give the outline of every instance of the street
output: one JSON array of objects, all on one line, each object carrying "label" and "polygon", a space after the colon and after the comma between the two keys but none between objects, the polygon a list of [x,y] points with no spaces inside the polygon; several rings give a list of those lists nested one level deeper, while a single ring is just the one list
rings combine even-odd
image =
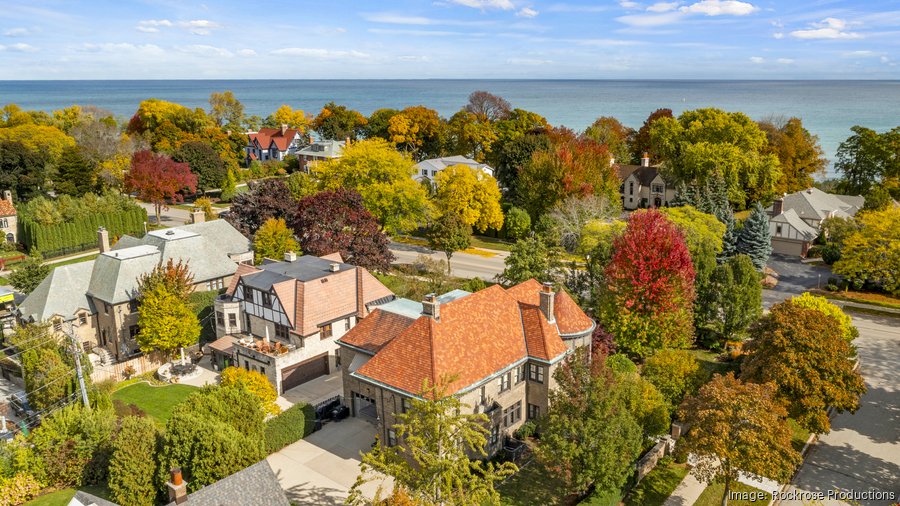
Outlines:
[{"label": "street", "polygon": [[[510,254],[504,251],[488,250],[481,250],[488,254],[493,254],[489,257],[459,252],[452,255],[450,264],[452,276],[464,278],[472,278],[477,277],[487,281],[493,281],[496,275],[500,274],[505,269],[505,258]],[[441,252],[435,252],[425,247],[402,243],[390,242],[390,250],[395,257],[395,263],[413,263],[421,254],[437,260],[446,261],[446,255]]]}]

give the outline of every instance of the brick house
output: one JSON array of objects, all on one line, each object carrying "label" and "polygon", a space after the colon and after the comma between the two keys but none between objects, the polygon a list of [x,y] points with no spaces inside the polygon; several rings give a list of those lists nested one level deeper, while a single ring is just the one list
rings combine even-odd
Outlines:
[{"label": "brick house", "polygon": [[0,201],[0,236],[0,240],[10,243],[17,243],[17,212],[14,205],[11,191],[7,190],[3,192],[3,197]]},{"label": "brick house", "polygon": [[232,365],[264,373],[280,393],[300,384],[336,370],[342,359],[336,341],[369,314],[371,307],[394,299],[394,294],[364,268],[344,263],[338,253],[321,257],[311,255],[297,256],[289,251],[283,261],[266,260],[259,266],[241,265],[226,292],[215,301],[217,340],[209,345],[217,366],[223,368]]},{"label": "brick house", "polygon": [[504,436],[513,432],[526,421],[545,414],[549,406],[549,391],[555,387],[554,372],[562,360],[576,347],[589,346],[595,324],[565,291],[553,292],[552,286],[531,280],[507,289],[495,285],[475,293],[457,290],[438,296],[431,294],[421,303],[405,299],[397,299],[376,308],[358,325],[339,340],[345,403],[350,405],[352,415],[373,421],[383,442],[396,444],[395,414],[407,410],[411,398],[417,398],[425,383],[436,384],[447,378],[454,378],[446,387],[449,394],[457,395],[474,413],[485,413],[490,419],[490,434],[486,451],[491,455],[502,448]]}]

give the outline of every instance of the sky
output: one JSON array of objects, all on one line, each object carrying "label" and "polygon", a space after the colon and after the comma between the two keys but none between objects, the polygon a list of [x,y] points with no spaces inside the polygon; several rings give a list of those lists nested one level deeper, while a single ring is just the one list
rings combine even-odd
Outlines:
[{"label": "sky", "polygon": [[156,79],[323,78],[426,79],[430,78],[689,79],[900,79],[900,0],[680,0],[651,2],[634,0],[560,1],[518,0],[341,0],[264,2],[246,1],[147,0],[143,1],[8,0],[0,4],[0,79]]}]

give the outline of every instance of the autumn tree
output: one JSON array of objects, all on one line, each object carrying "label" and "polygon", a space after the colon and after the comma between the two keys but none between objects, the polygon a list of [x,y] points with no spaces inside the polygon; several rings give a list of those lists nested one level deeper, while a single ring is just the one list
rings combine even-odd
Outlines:
[{"label": "autumn tree", "polygon": [[872,188],[891,182],[893,187],[897,188],[897,180],[900,176],[900,126],[882,133],[860,126],[851,127],[852,135],[840,144],[836,155],[835,168],[843,176],[838,188],[842,193],[853,195],[867,195]]},{"label": "autumn tree", "polygon": [[880,211],[865,212],[856,218],[859,229],[853,232],[845,239],[840,260],[833,265],[834,272],[844,276],[854,284],[860,286],[868,284],[895,295],[900,295],[900,248],[896,248],[900,241],[900,208],[893,207]]},{"label": "autumn tree", "polygon": [[17,328],[15,334],[7,337],[8,342],[18,350],[26,392],[30,405],[36,410],[43,410],[56,404],[67,395],[74,392],[75,384],[74,369],[70,354],[61,346],[60,337],[54,333],[49,322],[23,325]]},{"label": "autumn tree", "polygon": [[768,215],[760,203],[757,201],[751,212],[737,236],[735,247],[737,253],[745,254],[749,257],[758,270],[762,271],[765,267],[772,252],[771,239],[769,228],[769,220]]},{"label": "autumn tree", "polygon": [[635,134],[634,130],[625,126],[616,118],[607,116],[603,116],[596,119],[584,132],[584,136],[606,146],[611,155],[618,164],[628,164],[631,160],[630,146],[628,144],[629,139]]},{"label": "autumn tree", "polygon": [[475,115],[481,119],[491,122],[499,121],[507,118],[511,111],[511,106],[509,102],[502,97],[482,90],[472,92],[469,96],[467,104],[465,105],[464,110]]},{"label": "autumn tree", "polygon": [[542,129],[526,132],[520,137],[510,140],[502,145],[499,150],[494,152],[494,165],[496,177],[503,190],[506,197],[518,202],[518,181],[520,170],[530,161],[533,154],[550,148],[551,140]]},{"label": "autumn tree", "polygon": [[416,160],[421,160],[439,156],[442,151],[444,140],[445,126],[443,121],[435,110],[422,106],[406,107],[397,114],[392,115],[388,121],[388,138],[398,149],[408,153]]},{"label": "autumn tree", "polygon": [[655,386],[672,408],[679,406],[686,395],[691,394],[699,387],[703,380],[703,372],[696,357],[689,350],[673,349],[666,348],[658,351],[645,359],[640,375]]},{"label": "autumn tree", "polygon": [[266,179],[261,181],[250,183],[248,191],[238,194],[234,197],[229,212],[224,218],[245,236],[250,237],[254,236],[261,226],[270,218],[283,218],[289,225],[297,206],[297,202],[282,179]]},{"label": "autumn tree", "polygon": [[618,347],[632,355],[645,356],[660,348],[669,347],[687,347],[693,339],[692,308],[694,297],[694,272],[689,252],[681,232],[657,210],[637,211],[631,215],[624,233],[615,240],[611,261],[605,270],[606,288],[599,307],[600,320],[616,337]]},{"label": "autumn tree", "polygon": [[653,150],[650,133],[653,123],[662,118],[674,118],[672,110],[667,108],[659,108],[650,114],[639,129],[630,140],[631,154],[631,161],[638,162],[646,152],[652,164],[658,164],[661,160],[661,155]]},{"label": "autumn tree", "polygon": [[310,121],[303,110],[297,109],[293,109],[290,105],[283,104],[272,114],[266,117],[261,126],[272,128],[280,128],[281,125],[286,125],[290,128],[305,131],[309,127]]},{"label": "autumn tree", "polygon": [[342,140],[346,138],[355,139],[362,133],[367,121],[366,117],[357,111],[348,108],[342,105],[338,105],[333,102],[329,102],[312,121],[311,126],[323,139],[329,139]]},{"label": "autumn tree", "polygon": [[827,433],[830,429],[828,409],[855,412],[859,407],[859,398],[866,390],[862,377],[854,368],[852,358],[856,351],[842,333],[840,321],[819,311],[788,301],[776,305],[752,327],[750,332],[753,339],[745,349],[749,354],[741,365],[741,379],[762,383],[774,383],[778,397],[787,407],[789,413],[800,425],[815,433]]},{"label": "autumn tree", "polygon": [[428,237],[429,243],[429,247],[437,251],[444,252],[447,258],[447,269],[448,275],[451,271],[450,263],[453,253],[468,248],[471,242],[471,226],[467,225],[457,214],[451,212],[442,214],[436,218],[430,227]]},{"label": "autumn tree", "polygon": [[364,136],[366,139],[379,138],[390,141],[391,137],[389,131],[390,123],[390,119],[401,112],[399,110],[390,108],[382,108],[376,110],[370,115],[364,128]]},{"label": "autumn tree", "polygon": [[826,298],[822,296],[813,295],[807,292],[791,298],[790,301],[791,305],[812,309],[834,319],[839,322],[839,327],[841,335],[850,343],[859,336],[859,332],[852,322],[852,318],[838,306],[832,303]]},{"label": "autumn tree", "polygon": [[146,353],[154,350],[171,351],[189,346],[197,342],[201,331],[201,326],[187,299],[189,294],[193,291],[193,277],[186,264],[170,260],[164,265],[159,265],[150,272],[139,277],[139,306],[138,325],[140,330],[136,338],[141,350]]},{"label": "autumn tree", "polygon": [[739,254],[718,265],[710,276],[708,291],[710,295],[705,301],[706,307],[697,309],[702,310],[708,319],[704,322],[705,330],[711,333],[714,345],[723,346],[728,340],[742,340],[746,335],[747,328],[762,315],[762,287],[759,273],[748,256]]},{"label": "autumn tree", "polygon": [[298,201],[305,197],[313,195],[321,191],[320,183],[313,175],[299,171],[291,174],[284,180],[284,184],[286,185],[294,199]]},{"label": "autumn tree", "polygon": [[265,412],[271,415],[276,415],[282,411],[276,402],[278,395],[274,387],[265,375],[259,372],[248,370],[238,367],[232,366],[224,369],[221,374],[220,384],[222,387],[237,386],[241,386],[259,399]]},{"label": "autumn tree", "polygon": [[502,228],[504,218],[500,203],[501,195],[495,179],[480,169],[461,164],[445,168],[435,178],[436,190],[435,199],[439,212],[456,214],[466,224],[473,227],[482,232],[489,228],[498,229]]},{"label": "autumn tree", "polygon": [[288,228],[283,218],[270,218],[259,228],[254,237],[254,245],[255,261],[258,265],[266,258],[279,260],[283,258],[286,252],[291,251],[298,253],[300,252],[299,246],[293,235],[293,230]]},{"label": "autumn tree", "polygon": [[156,223],[160,224],[160,216],[162,208],[170,201],[179,202],[183,201],[182,191],[196,192],[197,186],[197,176],[191,173],[188,163],[176,163],[166,155],[153,153],[149,151],[141,151],[134,154],[131,165],[131,169],[125,179],[125,186],[127,191],[136,192],[139,199],[153,204],[155,209]]},{"label": "autumn tree", "polygon": [[446,130],[446,151],[472,158],[483,163],[492,152],[493,144],[498,138],[494,125],[487,119],[474,113],[464,110],[460,110],[449,119]]},{"label": "autumn tree", "polygon": [[782,194],[791,193],[811,188],[814,182],[813,177],[817,175],[824,176],[828,161],[824,157],[824,152],[819,144],[818,137],[812,134],[804,127],[800,118],[793,117],[786,120],[782,118],[772,118],[759,122],[760,127],[766,134],[768,141],[768,152],[776,155],[780,161],[781,169],[781,177],[776,188],[776,194]]},{"label": "autumn tree", "polygon": [[209,115],[219,127],[228,125],[237,128],[243,123],[244,111],[244,106],[234,95],[232,91],[228,90],[223,92],[214,92],[210,94],[209,100],[210,108]]},{"label": "autumn tree", "polygon": [[409,231],[423,224],[431,212],[425,189],[412,178],[415,171],[413,160],[397,151],[387,142],[380,139],[369,139],[352,143],[344,149],[341,157],[316,164],[311,171],[325,190],[347,189],[358,192],[362,197],[364,206],[379,220],[385,230],[394,233]]},{"label": "autumn tree", "polygon": [[507,237],[511,239],[519,239],[525,237],[531,229],[531,219],[527,212],[523,209],[518,207],[512,207],[507,210],[505,220]]},{"label": "autumn tree", "polygon": [[142,274],[138,279],[138,292],[139,294],[145,291],[150,291],[157,288],[162,288],[179,298],[186,301],[194,289],[193,283],[194,279],[187,263],[181,260],[176,261],[170,257],[165,263],[161,263],[148,273]]},{"label": "autumn tree", "polygon": [[722,504],[727,505],[729,493],[740,472],[750,473],[784,482],[789,480],[801,459],[791,444],[791,430],[786,421],[787,412],[777,398],[774,386],[770,383],[760,384],[744,383],[729,372],[726,376],[716,375],[693,396],[686,399],[679,409],[679,418],[691,428],[679,443],[678,452],[695,456],[696,462],[691,471],[698,479],[707,483],[719,482],[724,484]]},{"label": "autumn tree", "polygon": [[293,229],[303,251],[309,254],[320,256],[336,252],[340,252],[345,262],[371,269],[384,271],[388,269],[393,257],[388,248],[388,240],[374,216],[364,207],[361,196],[357,192],[342,189],[334,191],[324,191],[300,200],[295,216],[289,224]]},{"label": "autumn tree", "polygon": [[496,464],[471,458],[472,454],[486,456],[489,418],[483,413],[469,413],[469,406],[463,404],[458,397],[449,393],[444,385],[453,382],[444,378],[439,385],[424,385],[421,394],[410,399],[410,408],[405,412],[396,414],[397,423],[393,427],[400,444],[390,446],[377,439],[372,450],[362,455],[360,474],[350,491],[349,504],[368,504],[360,488],[365,484],[388,476],[414,500],[427,504],[455,505],[478,504],[500,505],[500,496],[494,487],[496,483],[515,473],[519,469],[511,462]]},{"label": "autumn tree", "polygon": [[219,188],[227,177],[227,170],[224,162],[217,151],[206,142],[196,141],[184,142],[175,152],[172,157],[174,161],[188,164],[192,173],[197,176],[197,189],[202,192],[210,189]]}]

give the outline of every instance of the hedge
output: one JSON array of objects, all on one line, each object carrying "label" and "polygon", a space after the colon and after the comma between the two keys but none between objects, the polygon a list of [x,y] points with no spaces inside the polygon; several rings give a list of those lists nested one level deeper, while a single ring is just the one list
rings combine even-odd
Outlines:
[{"label": "hedge", "polygon": [[126,234],[139,237],[144,234],[144,224],[147,220],[147,211],[139,206],[128,210],[116,213],[96,213],[68,222],[51,225],[44,225],[30,220],[24,217],[19,221],[20,240],[29,252],[40,251],[47,257],[94,248],[97,244],[97,230],[102,226],[108,230],[111,241]]},{"label": "hedge", "polygon": [[298,403],[268,421],[265,427],[265,439],[268,453],[273,453],[305,437],[314,431],[315,423],[315,410],[311,405],[304,403]]}]

